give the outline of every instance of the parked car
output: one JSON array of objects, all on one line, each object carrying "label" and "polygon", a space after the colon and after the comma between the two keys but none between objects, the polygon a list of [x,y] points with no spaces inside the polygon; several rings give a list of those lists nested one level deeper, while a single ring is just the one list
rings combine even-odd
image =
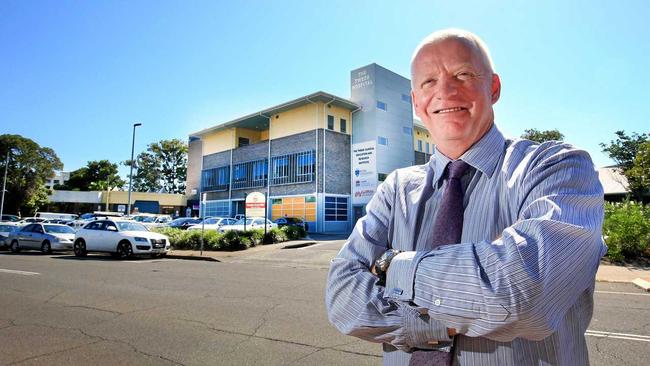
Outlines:
[{"label": "parked car", "polygon": [[218,229],[219,232],[224,232],[232,230],[241,230],[239,231],[258,229],[264,229],[265,223],[268,230],[278,226],[270,220],[259,217],[254,217],[252,218],[248,218],[245,220],[242,219],[231,225],[225,225]]},{"label": "parked car", "polygon": [[215,217],[211,217],[204,220],[204,222],[200,222],[187,228],[190,230],[199,230],[203,229],[208,230],[217,230],[224,226],[236,224],[237,220],[230,218]]},{"label": "parked car", "polygon": [[172,220],[171,215],[165,215],[143,214],[133,216],[133,220],[142,224],[148,228],[159,227],[167,226]]},{"label": "parked car", "polygon": [[169,227],[184,230],[188,229],[188,227],[201,223],[201,220],[197,218],[192,218],[185,217],[181,218],[178,218],[172,221],[169,225]]},{"label": "parked car", "polygon": [[67,225],[44,223],[39,222],[26,225],[17,230],[12,231],[9,236],[10,247],[11,251],[15,253],[19,252],[23,249],[36,249],[45,254],[50,253],[54,250],[69,250],[73,248],[73,241],[75,234],[74,230]]},{"label": "parked car", "polygon": [[21,220],[21,218],[15,215],[3,214],[0,219],[0,222],[17,222]]},{"label": "parked car", "polygon": [[74,243],[74,252],[76,256],[85,256],[89,252],[106,252],[121,258],[126,258],[136,255],[142,255],[163,256],[168,252],[170,245],[168,237],[162,234],[151,232],[142,224],[134,221],[122,219],[102,219],[90,222],[76,232]]},{"label": "parked car", "polygon": [[12,222],[0,222],[0,247],[8,247],[10,243],[8,239],[11,232],[20,228],[16,223]]},{"label": "parked car", "polygon": [[303,221],[302,219],[294,217],[283,217],[275,220],[274,223],[276,223],[279,228],[286,226],[292,226],[301,227],[305,229],[306,232],[308,229],[308,223]]}]

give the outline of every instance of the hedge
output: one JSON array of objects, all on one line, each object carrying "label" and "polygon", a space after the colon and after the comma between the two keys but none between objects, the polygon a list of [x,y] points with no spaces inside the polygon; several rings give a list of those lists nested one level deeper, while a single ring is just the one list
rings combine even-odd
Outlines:
[{"label": "hedge", "polygon": [[[224,233],[220,233],[215,230],[205,230],[203,238],[203,250],[215,250],[228,251],[243,250],[255,246],[265,244],[271,244],[299,239],[305,237],[307,233],[303,228],[286,226],[280,229],[274,228],[268,231],[265,236],[263,229],[250,230],[244,231],[228,231]],[[162,228],[154,228],[153,230],[169,237],[170,243],[173,248],[179,250],[199,250],[201,246],[201,230],[182,230],[174,228],[164,227]]]},{"label": "hedge", "polygon": [[650,208],[640,203],[629,201],[619,203],[606,203],[605,208],[605,218],[603,226],[603,235],[608,248],[607,257],[613,261],[621,261],[625,259],[634,259],[639,257],[648,256],[650,248]]}]

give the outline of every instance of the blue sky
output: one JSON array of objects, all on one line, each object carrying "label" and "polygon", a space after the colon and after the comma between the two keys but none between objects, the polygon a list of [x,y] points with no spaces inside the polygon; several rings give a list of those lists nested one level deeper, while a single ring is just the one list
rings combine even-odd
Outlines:
[{"label": "blue sky", "polygon": [[598,167],[612,163],[597,144],[612,140],[615,131],[648,132],[650,71],[650,22],[650,1],[545,1],[541,6],[528,1],[310,1],[59,1],[1,0],[0,11],[0,133],[21,134],[55,150],[69,171],[82,167],[89,160],[108,159],[115,163],[129,158],[133,122],[142,122],[137,132],[136,153],[145,149],[148,143],[171,138],[187,139],[189,133],[319,90],[348,98],[350,70],[375,62],[408,78],[410,55],[419,41],[431,31],[448,27],[466,28],[482,37],[489,46],[504,89],[496,106],[496,122],[506,135],[519,136],[526,128],[559,129],[568,141],[589,151]]}]

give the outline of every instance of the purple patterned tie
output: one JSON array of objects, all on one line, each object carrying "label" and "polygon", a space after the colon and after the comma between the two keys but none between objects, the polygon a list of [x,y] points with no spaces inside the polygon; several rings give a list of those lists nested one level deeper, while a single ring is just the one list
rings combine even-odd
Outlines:
[{"label": "purple patterned tie", "polygon": [[[457,160],[449,163],[447,167],[448,171],[447,184],[445,191],[443,193],[433,227],[433,236],[430,250],[442,245],[460,243],[463,225],[463,216],[464,212],[463,201],[463,193],[460,179],[468,168],[468,164],[461,160]],[[413,351],[409,366],[448,366],[452,364],[453,358],[453,352],[416,350],[418,351]]]}]

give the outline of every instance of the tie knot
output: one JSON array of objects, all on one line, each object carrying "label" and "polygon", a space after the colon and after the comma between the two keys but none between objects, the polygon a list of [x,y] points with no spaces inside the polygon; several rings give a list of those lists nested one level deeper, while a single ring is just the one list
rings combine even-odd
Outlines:
[{"label": "tie knot", "polygon": [[457,160],[449,163],[448,166],[449,179],[459,179],[466,171],[469,167],[469,164],[461,160]]}]

